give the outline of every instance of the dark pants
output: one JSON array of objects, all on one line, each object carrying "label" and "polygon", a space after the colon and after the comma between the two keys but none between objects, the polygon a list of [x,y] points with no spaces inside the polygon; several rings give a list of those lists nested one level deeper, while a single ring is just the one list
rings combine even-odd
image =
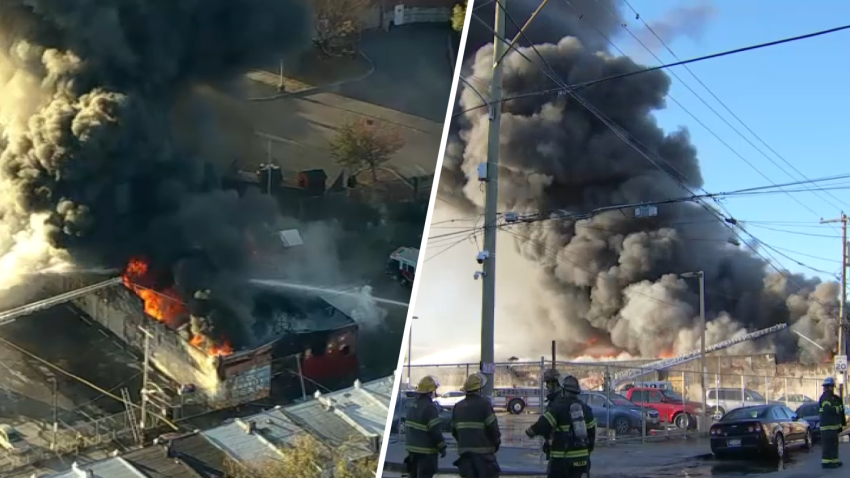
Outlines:
[{"label": "dark pants", "polygon": [[549,460],[547,471],[547,478],[589,478],[590,474],[590,462],[589,458],[580,460],[559,458]]},{"label": "dark pants", "polygon": [[498,478],[500,474],[501,470],[495,454],[483,454],[465,453],[453,464],[458,467],[459,473],[462,478]]},{"label": "dark pants", "polygon": [[438,454],[431,454],[409,453],[405,461],[406,462],[410,478],[432,478],[438,471]]},{"label": "dark pants", "polygon": [[822,466],[836,466],[839,462],[838,457],[839,437],[838,439],[839,431],[837,430],[821,430],[822,452]]}]

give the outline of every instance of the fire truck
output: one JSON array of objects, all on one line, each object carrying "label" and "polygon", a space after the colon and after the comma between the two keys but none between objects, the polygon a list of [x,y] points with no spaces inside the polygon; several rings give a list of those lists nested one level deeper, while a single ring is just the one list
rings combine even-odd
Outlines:
[{"label": "fire truck", "polygon": [[418,258],[419,250],[415,248],[404,247],[400,247],[390,254],[386,269],[387,274],[391,276],[401,284],[407,287],[411,287],[414,281]]}]

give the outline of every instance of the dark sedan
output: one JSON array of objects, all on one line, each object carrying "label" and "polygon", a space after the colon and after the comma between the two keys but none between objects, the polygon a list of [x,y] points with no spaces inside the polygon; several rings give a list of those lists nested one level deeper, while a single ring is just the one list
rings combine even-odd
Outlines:
[{"label": "dark sedan", "polygon": [[[796,410],[796,414],[802,419],[809,423],[812,431],[812,437],[814,441],[818,441],[821,435],[820,428],[820,423],[819,402],[813,402],[811,403],[807,403],[801,406]],[[850,417],[850,408],[845,407],[845,416]]]},{"label": "dark sedan", "polygon": [[710,440],[712,452],[719,458],[731,455],[761,455],[765,454],[784,459],[788,448],[799,447],[809,450],[812,446],[812,430],[810,424],[785,406],[772,404],[740,408],[730,411],[718,422],[710,427]]}]

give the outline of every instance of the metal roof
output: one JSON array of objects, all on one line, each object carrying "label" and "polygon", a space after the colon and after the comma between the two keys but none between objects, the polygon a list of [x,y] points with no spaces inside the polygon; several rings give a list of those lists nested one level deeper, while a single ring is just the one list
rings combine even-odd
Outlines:
[{"label": "metal roof", "polygon": [[[115,457],[88,464],[83,467],[78,466],[76,462],[73,464],[71,469],[65,472],[51,476],[50,478],[148,478],[138,470],[121,457]],[[86,474],[87,470],[94,474]]]},{"label": "metal roof", "polygon": [[242,418],[238,418],[226,424],[200,432],[208,441],[234,459],[240,462],[256,462],[275,457],[279,453],[278,448],[288,445],[294,445],[298,437],[306,434],[305,430],[290,420],[279,408]]}]

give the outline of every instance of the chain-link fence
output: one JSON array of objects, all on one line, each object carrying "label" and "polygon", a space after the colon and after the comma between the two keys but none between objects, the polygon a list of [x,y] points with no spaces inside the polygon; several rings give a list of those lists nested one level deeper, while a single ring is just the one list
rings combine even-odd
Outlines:
[{"label": "chain-link fence", "polygon": [[[795,412],[807,403],[817,403],[824,377],[810,376],[778,376],[774,374],[736,373],[707,373],[702,377],[689,366],[660,371],[642,368],[632,363],[579,363],[557,362],[555,366],[562,376],[569,374],[578,379],[582,389],[580,399],[591,407],[598,424],[597,441],[610,443],[623,440],[655,441],[706,434],[711,424],[738,408],[767,404],[782,404]],[[544,371],[552,367],[552,361],[514,362],[495,365],[493,406],[498,411],[504,446],[537,447],[540,440],[526,438],[525,431],[541,414],[542,378]],[[412,366],[404,369],[401,390],[412,389],[420,379],[427,375],[435,377],[440,384],[437,402],[449,409],[459,398],[451,392],[459,390],[467,377],[478,370],[478,364]],[[443,411],[443,419],[450,422],[451,413]],[[449,423],[443,429],[450,429]]]}]

